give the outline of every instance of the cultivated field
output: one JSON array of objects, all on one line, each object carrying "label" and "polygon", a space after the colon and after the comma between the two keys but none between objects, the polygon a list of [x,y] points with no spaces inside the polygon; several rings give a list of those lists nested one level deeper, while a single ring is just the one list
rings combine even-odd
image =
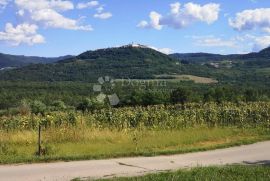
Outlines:
[{"label": "cultivated field", "polygon": [[[1,116],[0,129],[0,163],[12,163],[45,161],[62,160],[72,160],[104,158],[128,156],[149,155],[181,153],[225,147],[235,145],[251,143],[262,140],[269,140],[269,125],[270,103],[257,102],[259,103],[242,103],[238,104],[226,103],[219,105],[215,103],[199,104],[190,103],[185,105],[165,105],[142,107],[129,107],[109,109],[104,109],[83,113],[74,111],[56,112],[48,112],[44,115],[24,114],[5,116]],[[42,138],[42,157],[36,156],[38,135],[37,132],[39,123],[42,125],[41,140]]]}]

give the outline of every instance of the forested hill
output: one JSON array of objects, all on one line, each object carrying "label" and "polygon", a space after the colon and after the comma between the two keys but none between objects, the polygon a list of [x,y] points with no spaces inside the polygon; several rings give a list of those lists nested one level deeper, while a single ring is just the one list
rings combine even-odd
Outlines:
[{"label": "forested hill", "polygon": [[235,83],[252,82],[262,82],[269,81],[270,75],[270,48],[265,49],[257,53],[252,53],[241,55],[226,55],[199,53],[195,54],[177,54],[168,56],[153,49],[141,45],[135,46],[133,45],[123,46],[124,47],[101,49],[93,51],[87,51],[75,57],[69,57],[63,60],[48,64],[34,64],[14,69],[9,69],[0,71],[0,80],[23,81],[73,81],[96,82],[97,78],[103,76],[110,76],[116,78],[143,79],[154,79],[158,74],[160,78],[168,78],[161,75],[178,75],[182,74],[214,78],[221,82],[231,82]]},{"label": "forested hill", "polygon": [[34,64],[41,63],[51,63],[56,62],[60,60],[66,59],[71,57],[73,56],[65,56],[49,58],[45,57],[30,56],[16,55],[12,55],[0,53],[0,68],[11,67],[18,67],[25,66],[32,63]]},{"label": "forested hill", "polygon": [[0,72],[0,80],[16,80],[39,81],[96,81],[97,77],[108,75],[118,78],[152,78],[156,75],[167,73],[177,73],[181,70],[177,60],[150,48],[143,46],[134,46],[130,45],[117,48],[110,48],[93,51],[87,51],[73,58],[69,58],[52,64],[41,64],[31,65],[16,69]]}]

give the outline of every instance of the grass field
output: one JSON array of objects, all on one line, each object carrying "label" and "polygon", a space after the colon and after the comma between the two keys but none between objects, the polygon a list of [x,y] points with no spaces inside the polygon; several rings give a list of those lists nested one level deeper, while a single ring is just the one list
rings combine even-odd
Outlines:
[{"label": "grass field", "polygon": [[143,83],[156,82],[161,81],[172,82],[187,81],[191,81],[195,83],[204,84],[213,84],[218,83],[218,81],[214,79],[205,77],[201,77],[192,75],[171,75],[163,74],[165,75],[160,75],[154,76],[157,78],[155,79],[144,79],[146,80],[138,79],[116,79],[116,82],[139,82],[136,84]]},{"label": "grass field", "polygon": [[[253,181],[257,180],[264,181],[268,181],[270,178],[270,166],[247,166],[235,165],[233,166],[216,167],[196,168],[192,169],[180,170],[176,172],[169,172],[156,174],[152,174],[140,177],[126,178],[120,178],[108,179],[114,181],[165,181],[163,180],[170,181],[194,181],[192,180],[199,181],[208,181],[212,180],[217,181],[225,181],[223,180],[230,181]],[[76,179],[74,180],[80,180]]]},{"label": "grass field", "polygon": [[[174,79],[167,79],[169,80],[180,81],[178,80],[183,81],[193,81],[194,83],[209,84],[218,83],[218,81],[212,78],[202,77],[191,75],[170,75],[164,74],[166,75],[159,75],[155,77],[160,78],[172,77]],[[164,80],[166,80],[165,78]]]},{"label": "grass field", "polygon": [[93,129],[85,127],[57,128],[48,128],[42,132],[43,147],[45,155],[40,157],[34,155],[37,149],[37,132],[24,130],[20,131],[0,132],[0,164],[31,162],[38,162],[62,160],[72,160],[95,159],[131,156],[151,156],[163,154],[172,154],[199,151],[232,146],[236,145],[252,143],[257,141],[270,139],[269,133],[260,129],[242,129],[233,127],[215,128],[199,127],[180,130],[121,130],[123,131],[104,129]]}]

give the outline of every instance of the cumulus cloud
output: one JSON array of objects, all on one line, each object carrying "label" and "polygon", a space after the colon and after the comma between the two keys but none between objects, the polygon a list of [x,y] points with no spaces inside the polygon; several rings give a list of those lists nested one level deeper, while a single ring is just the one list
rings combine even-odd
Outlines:
[{"label": "cumulus cloud", "polygon": [[149,18],[150,16],[150,21],[149,23],[146,21],[145,20],[140,22],[137,26],[137,27],[142,28],[153,28],[159,30],[161,30],[163,26],[161,25],[160,24],[160,20],[162,17],[162,15],[154,11],[152,11],[151,13],[150,11]]},{"label": "cumulus cloud", "polygon": [[59,28],[74,30],[84,30],[89,31],[93,29],[90,25],[84,26],[79,25],[79,21],[77,20],[71,19],[66,17],[61,14],[62,11],[65,11],[74,9],[74,5],[71,1],[53,0],[34,0],[36,1],[28,0],[15,0],[15,4],[18,6],[19,10],[18,14],[22,15],[26,14],[21,12],[27,11],[30,16],[31,20],[42,24],[46,26],[46,27]]},{"label": "cumulus cloud", "polygon": [[80,9],[91,8],[95,7],[99,5],[99,2],[97,1],[88,1],[90,2],[78,3],[77,5],[77,9]]},{"label": "cumulus cloud", "polygon": [[219,12],[220,10],[220,6],[219,4],[211,3],[201,6],[202,5],[192,3],[188,3],[184,6],[185,8],[186,14],[191,16],[191,19],[198,20],[205,22],[209,24],[213,23],[214,22],[218,19]]},{"label": "cumulus cloud", "polygon": [[180,8],[181,4],[178,2],[170,4],[171,9],[171,13],[174,14],[178,15],[180,12]]},{"label": "cumulus cloud", "polygon": [[30,45],[38,44],[46,42],[43,36],[37,33],[38,26],[37,26],[33,24],[28,24],[26,23],[20,24],[15,27],[10,23],[7,23],[5,26],[5,30],[2,32],[0,32],[0,40],[3,41],[7,42],[14,46],[17,46],[24,43]]},{"label": "cumulus cloud", "polygon": [[150,20],[149,22],[148,22],[144,20],[140,22],[137,26],[137,27],[144,28],[152,28],[160,30],[163,26],[167,26],[172,27],[178,29],[183,28],[193,23],[198,21],[208,23],[206,24],[211,24],[217,20],[219,16],[220,6],[219,4],[214,3],[210,3],[203,5],[196,4],[191,2],[186,4],[184,4],[183,8],[181,8],[181,4],[177,2],[176,3],[170,4],[170,12],[168,15],[164,16],[154,11],[151,12],[149,16]]},{"label": "cumulus cloud", "polygon": [[245,10],[241,12],[237,13],[235,18],[230,18],[229,21],[229,25],[235,29],[239,31],[249,30],[253,30],[257,28],[258,28],[266,32],[270,32],[270,8],[262,8],[258,9],[250,10]]},{"label": "cumulus cloud", "polygon": [[55,11],[51,9],[45,9],[37,11],[35,13],[31,15],[31,17],[34,21],[41,22],[47,27],[58,28],[68,29],[73,30],[84,30],[88,31],[92,30],[92,27],[90,25],[84,26],[80,26],[78,25],[78,21],[71,19],[65,17]]},{"label": "cumulus cloud", "polygon": [[252,47],[252,51],[257,52],[261,50],[270,46],[270,36],[268,35],[258,36],[247,34],[243,36],[243,41],[249,42],[249,43]]},{"label": "cumulus cloud", "polygon": [[253,46],[253,51],[254,51],[256,52],[261,50],[270,46],[270,36],[261,36],[263,37],[259,37],[255,38],[255,42]]},{"label": "cumulus cloud", "polygon": [[112,17],[112,14],[109,12],[104,12],[102,13],[103,12],[94,14],[94,18],[103,19],[108,19]]}]

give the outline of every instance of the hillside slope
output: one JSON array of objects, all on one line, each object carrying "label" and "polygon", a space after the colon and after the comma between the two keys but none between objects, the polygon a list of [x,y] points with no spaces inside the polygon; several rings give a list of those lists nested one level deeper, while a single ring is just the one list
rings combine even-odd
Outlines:
[{"label": "hillside slope", "polygon": [[98,77],[107,75],[117,78],[152,78],[156,75],[167,73],[178,73],[180,70],[180,65],[177,64],[177,60],[159,52],[149,48],[144,47],[122,46],[124,47],[103,49],[92,51],[87,51],[73,58],[69,58],[52,64],[40,64],[32,65],[16,69],[5,71],[0,73],[0,80],[16,80],[39,81],[96,81]]},{"label": "hillside slope", "polygon": [[31,56],[13,55],[6,54],[0,53],[0,68],[11,67],[18,67],[25,66],[32,63],[34,64],[41,63],[51,63],[56,62],[60,60],[66,59],[71,57],[73,56],[64,56],[51,58],[43,57]]}]

